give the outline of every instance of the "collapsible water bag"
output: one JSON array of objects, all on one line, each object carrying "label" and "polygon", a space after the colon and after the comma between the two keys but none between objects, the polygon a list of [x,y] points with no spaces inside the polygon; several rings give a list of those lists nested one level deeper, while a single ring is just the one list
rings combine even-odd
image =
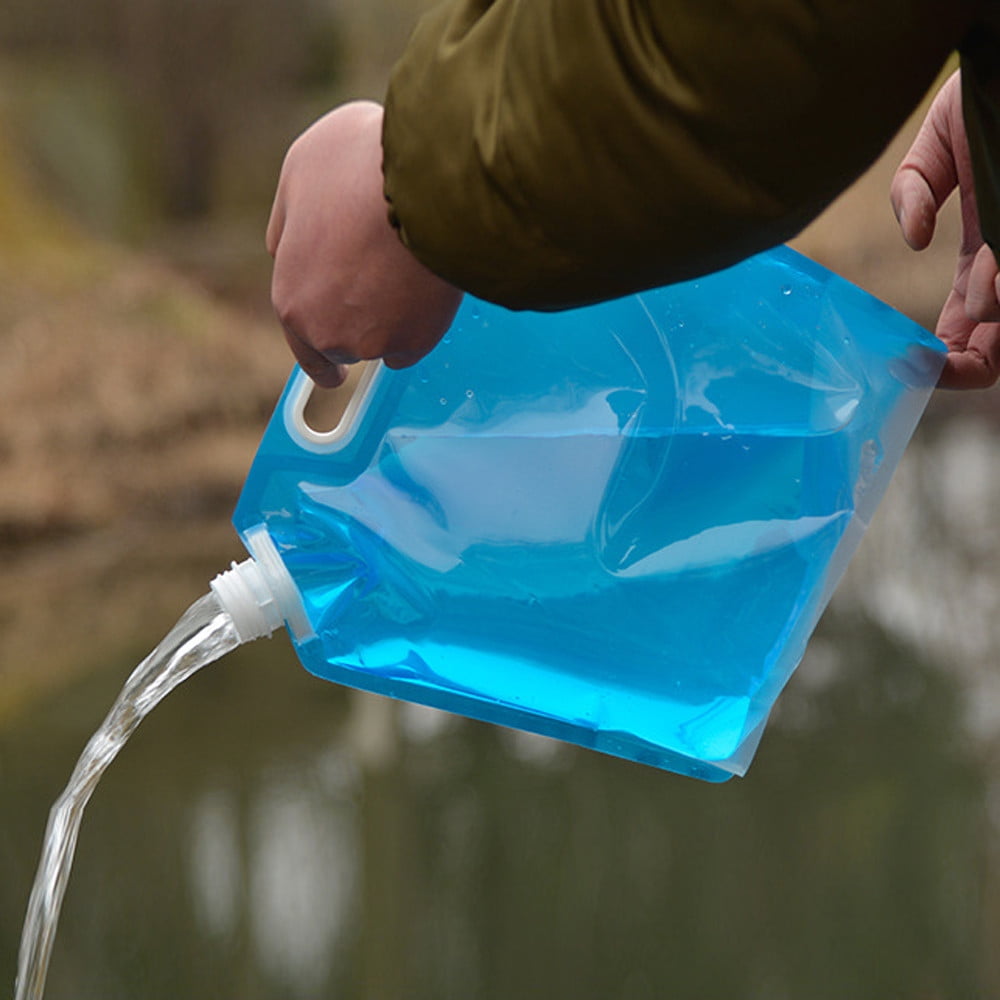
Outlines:
[{"label": "collapsible water bag", "polygon": [[302,663],[321,678],[546,735],[699,778],[720,781],[747,769],[773,703],[794,669],[913,432],[941,369],[945,349],[929,333],[861,290],[784,247],[698,280],[558,314],[514,313],[467,296],[445,340],[417,366],[397,372],[374,364],[337,429],[316,432],[302,416],[312,383],[295,373],[260,444],[233,523],[271,586]]}]

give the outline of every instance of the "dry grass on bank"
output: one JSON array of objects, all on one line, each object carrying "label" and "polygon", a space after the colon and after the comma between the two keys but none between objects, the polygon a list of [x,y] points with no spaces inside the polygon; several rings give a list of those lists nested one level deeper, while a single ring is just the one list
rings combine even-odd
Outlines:
[{"label": "dry grass on bank", "polygon": [[260,430],[291,364],[278,330],[220,303],[163,265],[90,239],[37,200],[15,164],[0,160],[0,477],[0,542],[107,524],[139,508],[187,509],[238,489]]}]

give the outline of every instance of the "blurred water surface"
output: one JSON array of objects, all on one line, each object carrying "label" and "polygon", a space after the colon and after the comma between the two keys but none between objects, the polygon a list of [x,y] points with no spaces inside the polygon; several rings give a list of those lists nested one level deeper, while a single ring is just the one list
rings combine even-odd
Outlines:
[{"label": "blurred water surface", "polygon": [[[747,778],[715,787],[551,742],[349,692],[311,678],[298,666],[283,635],[243,648],[186,684],[146,721],[95,794],[84,823],[50,974],[48,998],[367,998],[703,998],[990,998],[1000,994],[995,942],[1000,928],[1000,783],[994,778],[1000,720],[996,509],[1000,498],[992,420],[944,400],[926,419],[864,544],[775,716]],[[80,633],[88,661],[100,652],[107,667],[2,717],[0,738],[0,995],[13,980],[19,932],[47,814],[83,746],[144,648],[94,650]],[[39,660],[55,636],[37,633]],[[233,553],[220,543],[219,570]]]}]

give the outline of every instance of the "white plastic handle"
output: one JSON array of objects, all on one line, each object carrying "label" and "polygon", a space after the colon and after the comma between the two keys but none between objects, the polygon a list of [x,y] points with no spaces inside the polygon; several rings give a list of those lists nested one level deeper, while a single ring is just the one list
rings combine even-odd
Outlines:
[{"label": "white plastic handle", "polygon": [[379,376],[385,369],[383,362],[367,362],[358,383],[337,425],[330,430],[320,431],[309,425],[305,415],[305,411],[315,386],[311,379],[300,369],[296,371],[293,384],[286,399],[284,414],[285,427],[289,434],[301,447],[318,452],[335,452],[345,445],[357,423],[367,408],[374,391],[374,387]]}]

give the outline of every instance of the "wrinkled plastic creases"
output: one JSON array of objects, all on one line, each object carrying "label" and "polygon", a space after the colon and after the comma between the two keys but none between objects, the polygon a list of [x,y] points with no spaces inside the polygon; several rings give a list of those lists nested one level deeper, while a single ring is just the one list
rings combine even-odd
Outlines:
[{"label": "wrinkled plastic creases", "polygon": [[309,627],[290,628],[301,662],[326,679],[527,730],[708,780],[746,772],[775,700],[804,653],[808,639],[874,512],[940,374],[945,349],[929,333],[861,290],[784,247],[706,278],[578,310],[550,314],[516,313],[467,297],[448,335],[422,363],[401,372],[378,366],[343,427],[328,435],[304,434],[300,410],[305,376],[295,373],[261,442],[233,523],[253,553],[253,534],[265,530],[298,591]]}]

